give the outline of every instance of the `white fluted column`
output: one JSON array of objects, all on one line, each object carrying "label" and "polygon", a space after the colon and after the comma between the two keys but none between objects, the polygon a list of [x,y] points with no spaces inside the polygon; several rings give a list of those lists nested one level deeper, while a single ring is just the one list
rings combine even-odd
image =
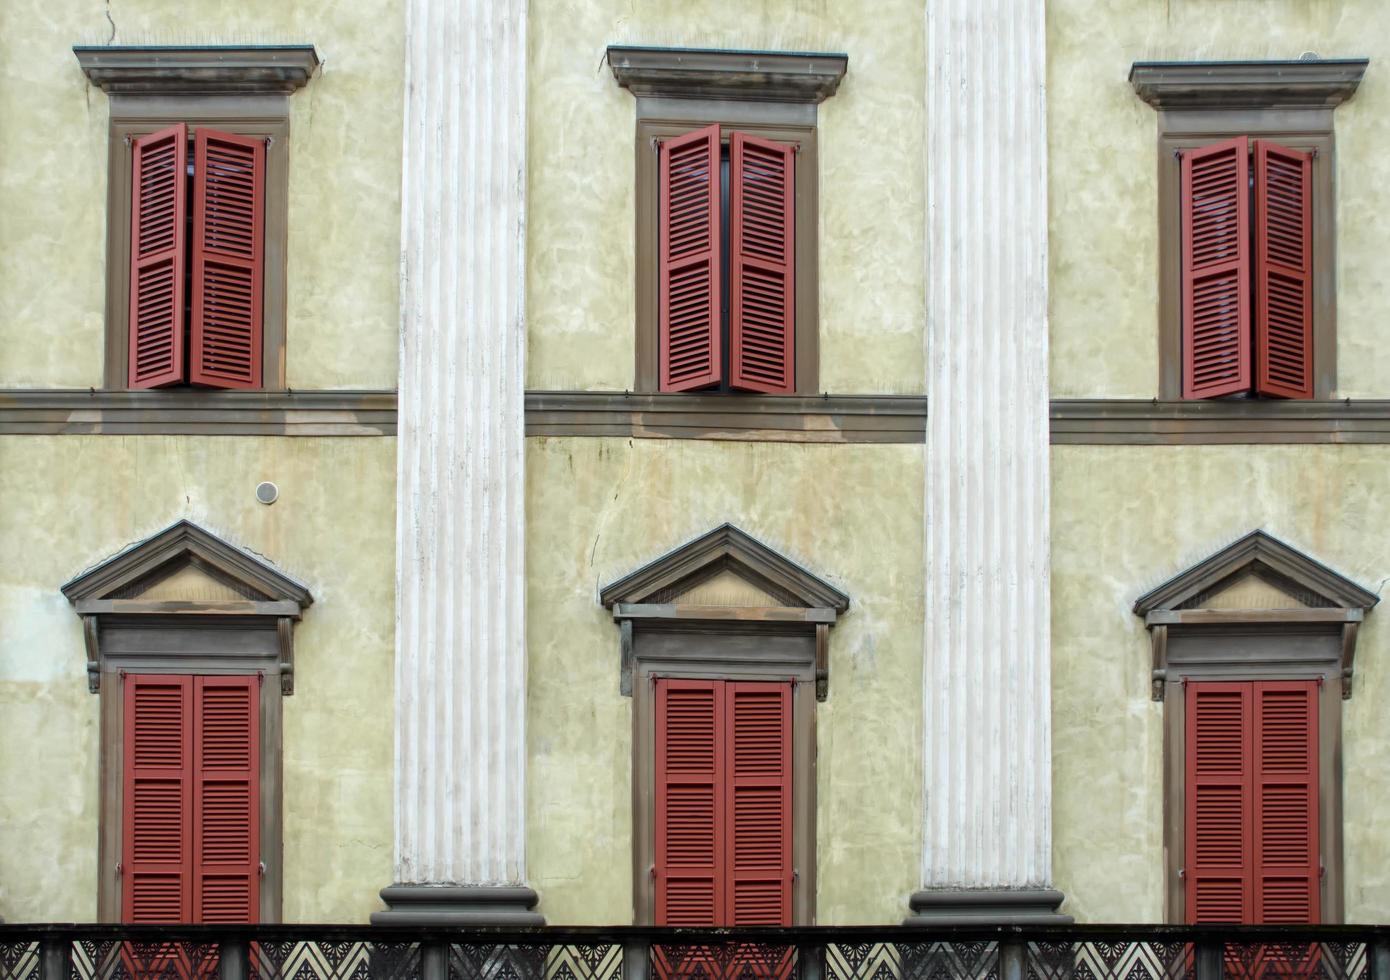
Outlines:
[{"label": "white fluted column", "polygon": [[912,897],[913,921],[1044,919],[1053,916],[1061,896],[1050,890],[1049,521],[1046,136],[1044,0],[927,0],[926,15],[927,387],[929,410],[926,456],[926,642],[924,672],[924,789],[922,890]]},{"label": "white fluted column", "polygon": [[407,6],[402,217],[400,389],[398,425],[395,802],[395,883],[381,894],[392,910],[373,916],[376,922],[541,921],[531,912],[536,895],[525,887],[524,379],[526,0],[409,0]]}]

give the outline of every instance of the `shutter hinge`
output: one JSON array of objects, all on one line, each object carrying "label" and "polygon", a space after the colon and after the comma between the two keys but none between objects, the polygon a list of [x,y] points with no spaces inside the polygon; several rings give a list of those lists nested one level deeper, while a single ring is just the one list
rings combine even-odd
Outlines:
[{"label": "shutter hinge", "polygon": [[1181,683],[1184,691],[1186,691],[1188,686],[1189,679],[1186,675],[1181,678]]},{"label": "shutter hinge", "polygon": [[123,138],[124,143],[127,148],[131,147],[133,143],[133,139],[131,134],[125,134]]},{"label": "shutter hinge", "polygon": [[120,679],[125,679],[127,675],[127,672],[124,668],[118,671]]},{"label": "shutter hinge", "polygon": [[263,686],[265,678],[265,673],[264,669],[257,670],[258,686]]},{"label": "shutter hinge", "polygon": [[1316,684],[1319,689],[1323,688],[1324,684],[1324,677],[1320,676],[1316,678]]},{"label": "shutter hinge", "polygon": [[799,870],[794,868],[791,875],[793,883],[799,880]]},{"label": "shutter hinge", "polygon": [[1325,864],[1321,858],[1319,860],[1319,866],[1318,875],[1320,879],[1324,878],[1326,875],[1326,868]]},{"label": "shutter hinge", "polygon": [[118,877],[122,876],[123,872],[123,867],[121,863],[117,862],[114,869],[115,875]]},{"label": "shutter hinge", "polygon": [[1178,871],[1178,877],[1181,879],[1185,879],[1186,875],[1186,869],[1181,867]]},{"label": "shutter hinge", "polygon": [[653,865],[649,866],[649,877],[655,880],[658,876],[658,872],[656,867],[653,863]]},{"label": "shutter hinge", "polygon": [[1180,161],[1183,155],[1183,149],[1176,149],[1173,151],[1174,159]]},{"label": "shutter hinge", "polygon": [[258,864],[258,875],[263,878],[266,874],[266,865],[264,861],[260,861]]},{"label": "shutter hinge", "polygon": [[267,136],[265,139],[265,145],[267,149],[273,145],[274,141],[274,136]]}]

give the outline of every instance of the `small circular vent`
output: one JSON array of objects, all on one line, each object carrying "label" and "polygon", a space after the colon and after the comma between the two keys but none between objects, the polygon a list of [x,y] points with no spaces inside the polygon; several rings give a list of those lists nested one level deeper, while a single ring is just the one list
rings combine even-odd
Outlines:
[{"label": "small circular vent", "polygon": [[278,498],[279,491],[277,486],[272,482],[267,481],[259,483],[255,491],[257,500],[263,504],[269,505],[275,503]]}]

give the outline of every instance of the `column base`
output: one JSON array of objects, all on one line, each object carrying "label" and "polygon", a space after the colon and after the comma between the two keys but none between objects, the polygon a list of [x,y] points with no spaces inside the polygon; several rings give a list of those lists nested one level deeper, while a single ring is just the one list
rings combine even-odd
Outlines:
[{"label": "column base", "polygon": [[371,925],[399,925],[453,927],[494,926],[520,927],[545,925],[545,918],[534,910],[539,898],[534,890],[524,886],[469,886],[414,884],[394,884],[381,890],[380,897],[388,906],[388,910],[371,913]]},{"label": "column base", "polygon": [[1056,911],[1064,899],[1063,892],[1051,889],[941,889],[917,891],[908,899],[912,914],[902,922],[908,926],[1033,925],[1064,925],[1073,923],[1073,917]]}]

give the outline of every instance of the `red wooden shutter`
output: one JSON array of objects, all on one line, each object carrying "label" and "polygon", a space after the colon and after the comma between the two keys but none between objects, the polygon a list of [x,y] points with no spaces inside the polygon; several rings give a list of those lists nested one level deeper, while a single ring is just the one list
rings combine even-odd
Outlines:
[{"label": "red wooden shutter", "polygon": [[1251,684],[1243,683],[1202,682],[1188,684],[1186,701],[1185,858],[1185,886],[1186,914],[1189,922],[1247,923],[1253,921],[1253,893],[1252,772],[1253,768]]},{"label": "red wooden shutter", "polygon": [[730,879],[725,916],[720,924],[738,926],[791,925],[791,704],[789,684],[729,681],[726,713],[729,776],[727,862]]},{"label": "red wooden shutter", "polygon": [[195,688],[193,786],[196,803],[193,836],[193,908],[195,921],[243,923],[258,922],[259,870],[259,677],[197,677]]},{"label": "red wooden shutter", "polygon": [[265,144],[263,137],[244,137],[202,128],[196,132],[190,379],[192,383],[221,388],[256,388],[261,386],[264,229]]},{"label": "red wooden shutter", "polygon": [[164,675],[127,675],[124,679],[123,762],[122,921],[164,923],[192,921],[190,866],[192,829],[191,746],[189,737],[192,708],[191,677]]},{"label": "red wooden shutter", "polygon": [[1257,360],[1256,385],[1258,393],[1293,398],[1312,398],[1312,255],[1311,154],[1293,150],[1263,139],[1254,141],[1255,166],[1255,329]]},{"label": "red wooden shutter", "polygon": [[732,388],[768,393],[791,393],[794,389],[794,186],[795,146],[735,133],[731,143],[731,193],[730,284],[732,292],[730,331]]},{"label": "red wooden shutter", "polygon": [[725,769],[722,748],[724,725],[723,682],[665,679],[657,681],[656,722],[656,925],[718,926],[725,902],[724,832],[725,808]]},{"label": "red wooden shutter", "polygon": [[132,181],[128,383],[130,388],[152,388],[184,381],[184,284],[187,207],[187,129],[183,123],[134,140]]},{"label": "red wooden shutter", "polygon": [[717,124],[661,142],[659,152],[659,382],[662,391],[686,391],[717,384],[721,379],[720,310],[720,138]]},{"label": "red wooden shutter", "polygon": [[1251,387],[1249,162],[1247,137],[1238,138],[1187,151],[1182,155],[1181,172],[1183,398],[1208,398],[1245,391]]},{"label": "red wooden shutter", "polygon": [[1318,787],[1317,686],[1313,681],[1272,681],[1254,683],[1254,909],[1259,923],[1319,923],[1320,914]]}]

